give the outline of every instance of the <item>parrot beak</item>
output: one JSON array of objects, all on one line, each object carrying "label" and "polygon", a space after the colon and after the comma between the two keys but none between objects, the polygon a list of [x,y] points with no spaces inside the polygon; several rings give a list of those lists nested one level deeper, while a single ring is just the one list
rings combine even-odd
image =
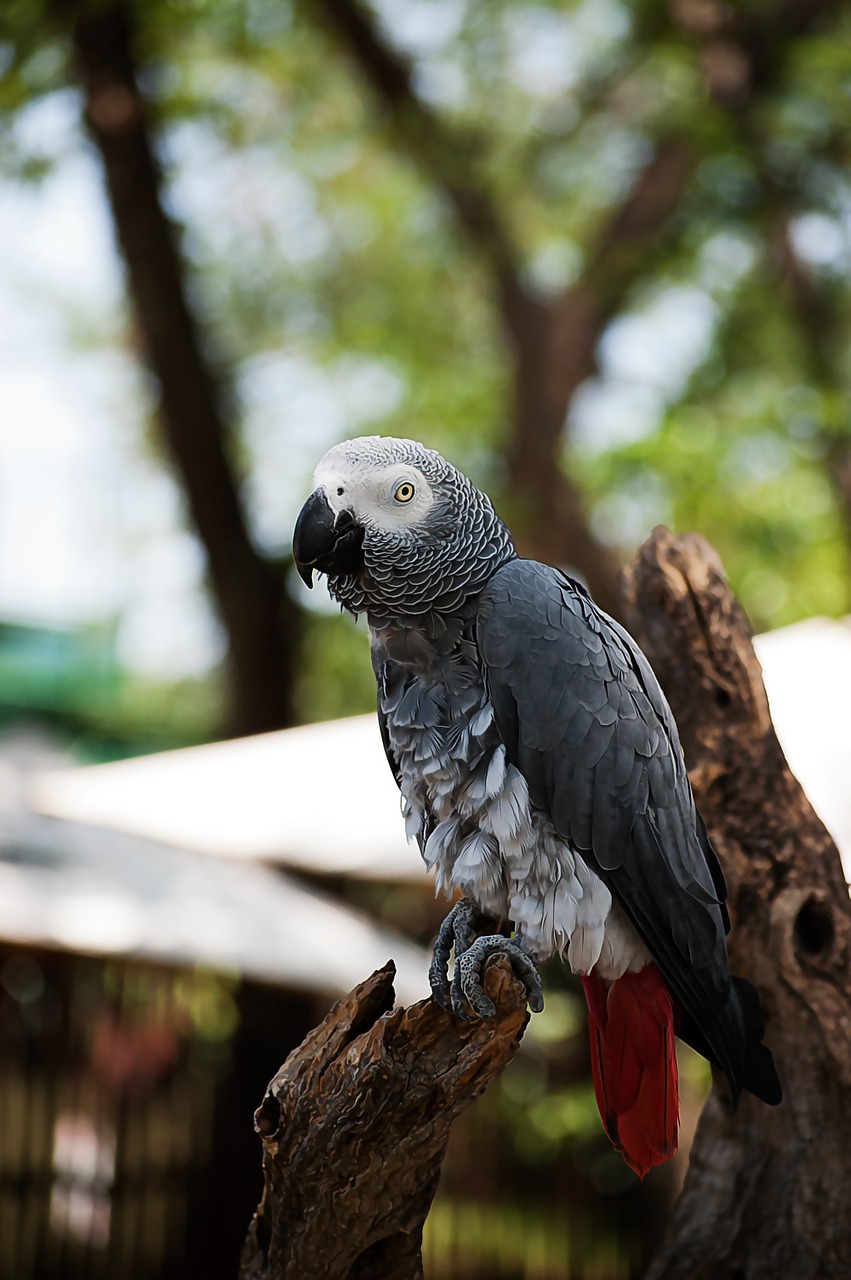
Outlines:
[{"label": "parrot beak", "polygon": [[306,501],[296,522],[293,541],[293,553],[297,571],[309,589],[313,587],[313,571],[329,573],[345,573],[354,572],[363,567],[361,548],[364,532],[349,511],[334,512],[327,501],[324,488],[318,488]]}]

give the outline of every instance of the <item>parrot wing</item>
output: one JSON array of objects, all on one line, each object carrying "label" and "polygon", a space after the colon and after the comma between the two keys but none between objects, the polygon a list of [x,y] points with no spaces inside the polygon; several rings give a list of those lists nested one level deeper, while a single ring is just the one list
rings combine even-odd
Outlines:
[{"label": "parrot wing", "polygon": [[399,764],[392,747],[386,715],[379,696],[377,708],[377,718],[382,744],[387,761],[397,786],[401,789],[402,785],[402,778]]},{"label": "parrot wing", "polygon": [[757,994],[749,984],[729,976],[724,936],[729,927],[724,877],[693,798],[672,713],[649,664],[629,634],[594,604],[584,589],[556,569],[517,558],[499,568],[479,597],[477,640],[487,688],[508,757],[526,779],[532,804],[549,815],[558,833],[571,843],[610,889],[639,934],[684,1010],[680,1035],[727,1073],[734,1095],[744,1086],[760,1096],[780,1094],[769,1051],[760,1045],[762,1026]]}]

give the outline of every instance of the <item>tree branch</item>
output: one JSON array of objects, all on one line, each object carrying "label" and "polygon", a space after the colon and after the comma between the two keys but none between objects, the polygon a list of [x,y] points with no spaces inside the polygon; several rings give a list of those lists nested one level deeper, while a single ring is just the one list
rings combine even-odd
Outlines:
[{"label": "tree branch", "polygon": [[297,1280],[321,1276],[327,1280],[418,1280],[422,1275],[421,1244],[423,1224],[435,1194],[452,1121],[488,1086],[514,1056],[528,1020],[524,988],[512,975],[508,961],[498,958],[485,971],[485,989],[498,1006],[495,1020],[464,1024],[430,1000],[394,1010],[392,962],[353,990],[289,1057],[271,1083],[254,1121],[263,1139],[264,1193],[244,1246],[240,1280]]},{"label": "tree branch", "polygon": [[596,371],[598,345],[603,332],[650,263],[658,261],[660,231],[676,209],[693,170],[694,157],[690,147],[671,140],[660,145],[647,165],[640,171],[622,204],[611,214],[588,251],[584,271],[574,285],[548,303],[532,299],[521,291],[504,294],[503,309],[513,339],[516,372],[513,429],[507,452],[510,484],[528,511],[528,551],[539,558],[566,561],[581,570],[598,603],[612,615],[620,612],[615,555],[597,540],[588,525],[579,491],[566,475],[561,464],[566,422],[575,392]]},{"label": "tree branch", "polygon": [[481,144],[473,134],[454,131],[422,101],[415,90],[412,63],[385,39],[374,16],[360,0],[318,0],[325,19],[359,67],[389,121],[395,136],[449,201],[458,222],[477,253],[487,259],[498,277],[505,282],[515,281],[518,273],[518,254],[507,225],[485,186],[477,181],[473,170]]},{"label": "tree branch", "polygon": [[145,105],[138,86],[127,13],[121,0],[101,5],[54,0],[57,14],[72,24],[74,46],[84,90],[86,123],[101,158],[118,241],[126,265],[129,290],[147,358],[159,390],[158,415],[163,438],[186,495],[189,512],[206,553],[211,585],[229,640],[230,733],[239,734],[277,728],[291,720],[298,623],[296,608],[285,591],[283,571],[262,558],[252,544],[229,449],[229,428],[222,408],[224,397],[186,293],[187,266],[179,251],[176,232],[162,206],[162,180],[154,149]]},{"label": "tree branch", "polygon": [[685,1186],[647,1280],[769,1280],[830,1280],[847,1275],[851,1236],[845,1190],[851,1178],[851,1117],[846,1103],[851,1080],[851,907],[838,852],[789,769],[776,738],[747,620],[732,594],[713,550],[696,536],[679,538],[658,528],[625,575],[630,626],[652,662],[677,719],[694,791],[727,876],[733,926],[730,938],[731,970],[749,976],[760,990],[767,1021],[767,1042],[774,1052],[785,1093],[783,1105],[773,1110],[746,1095],[733,1113],[723,1083],[716,1087],[701,1118]]}]

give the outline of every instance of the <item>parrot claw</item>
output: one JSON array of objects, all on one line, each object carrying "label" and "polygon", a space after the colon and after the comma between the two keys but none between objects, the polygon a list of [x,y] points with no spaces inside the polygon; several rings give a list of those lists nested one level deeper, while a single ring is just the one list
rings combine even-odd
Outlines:
[{"label": "parrot claw", "polygon": [[434,945],[432,962],[429,969],[429,980],[433,997],[438,1004],[448,1011],[454,1006],[448,973],[449,958],[454,945],[456,959],[474,943],[476,926],[485,923],[488,919],[470,898],[461,898],[451,909],[441,925]]},{"label": "parrot claw", "polygon": [[[526,987],[528,1004],[533,1012],[540,1012],[545,1005],[537,969],[517,941],[498,934],[489,934],[476,938],[476,928],[493,923],[477,904],[468,898],[461,898],[452,908],[441,925],[434,946],[429,978],[433,998],[444,1009],[453,1011],[458,1018],[466,1022],[495,1015],[495,1006],[483,990],[482,978],[486,961],[494,954],[508,955],[514,971]],[[449,960],[453,947],[455,952],[455,967],[451,984],[448,972]]]},{"label": "parrot claw", "polygon": [[515,973],[525,985],[529,1007],[534,1012],[542,1012],[544,1001],[540,979],[534,964],[521,948],[517,942],[499,935],[486,935],[480,937],[459,956],[457,956],[451,991],[452,1007],[457,1016],[469,1022],[468,1007],[480,1019],[492,1017],[496,1011],[494,1003],[483,991],[482,978],[485,964],[492,955],[501,954],[508,956]]}]

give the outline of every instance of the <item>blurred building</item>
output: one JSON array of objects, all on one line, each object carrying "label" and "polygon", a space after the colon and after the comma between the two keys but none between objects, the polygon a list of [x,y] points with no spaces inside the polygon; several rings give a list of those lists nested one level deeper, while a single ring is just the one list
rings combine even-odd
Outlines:
[{"label": "blurred building", "polygon": [[34,770],[57,765],[57,751],[41,730],[7,735],[0,753],[0,1277],[4,1280],[44,1280],[81,1276],[112,1280],[160,1280],[197,1275],[210,1280],[233,1280],[245,1231],[261,1190],[260,1146],[251,1121],[269,1078],[334,1000],[392,955],[397,964],[399,997],[409,1002],[428,992],[424,952],[334,895],[263,866],[204,854],[97,825],[36,814],[22,802]]},{"label": "blurred building", "polygon": [[[39,811],[167,841],[204,852],[265,862],[327,876],[346,874],[379,880],[422,880],[422,865],[416,850],[405,843],[398,814],[399,794],[386,766],[373,715],[187,749],[81,770],[44,773],[29,791],[32,805]],[[836,681],[836,673],[851,669],[851,621],[814,618],[756,637],[755,645],[762,667],[775,727],[791,766],[842,852],[847,878],[851,879],[851,796],[846,781],[851,769],[851,681]]]}]

